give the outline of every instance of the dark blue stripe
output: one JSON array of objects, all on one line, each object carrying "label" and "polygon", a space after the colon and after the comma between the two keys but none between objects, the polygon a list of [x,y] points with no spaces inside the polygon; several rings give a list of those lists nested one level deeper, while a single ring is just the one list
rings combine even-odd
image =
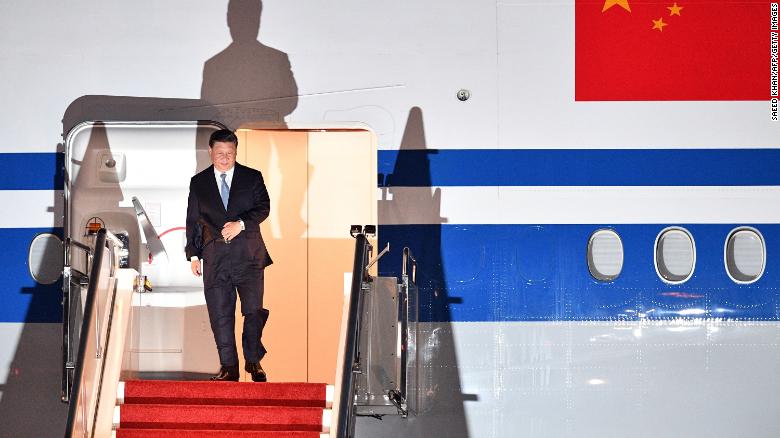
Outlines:
[{"label": "dark blue stripe", "polygon": [[60,153],[0,153],[0,190],[62,190],[64,181],[64,155]]},{"label": "dark blue stripe", "polygon": [[48,285],[38,284],[29,274],[28,257],[29,246],[34,237],[41,233],[54,233],[62,237],[62,228],[0,228],[0,243],[2,247],[0,254],[0,304],[0,322],[12,322],[59,323],[62,319],[61,299],[62,301],[61,281]]},{"label": "dark blue stripe", "polygon": [[[636,186],[644,185],[663,186],[681,185],[694,186],[723,185],[739,186],[754,185],[780,185],[780,149],[664,149],[642,150],[606,150],[568,149],[564,150],[490,149],[485,150],[427,149],[429,150],[378,151],[379,186],[491,186],[504,185],[559,186],[563,185]],[[53,153],[0,153],[0,190],[49,190],[63,188],[63,154]]]},{"label": "dark blue stripe", "polygon": [[421,310],[421,319],[427,321],[547,321],[636,320],[640,312],[652,319],[678,319],[682,310],[702,309],[705,313],[697,317],[775,321],[780,320],[780,225],[755,225],[765,238],[768,256],[765,274],[752,285],[736,285],[726,274],[723,259],[723,243],[735,225],[684,225],[694,236],[697,252],[697,261],[692,279],[676,287],[660,281],[653,264],[653,247],[657,234],[668,225],[653,225],[615,225],[611,227],[621,235],[624,247],[624,267],[620,276],[610,284],[597,281],[589,274],[586,258],[587,242],[592,232],[603,227],[591,225],[380,225],[379,230],[380,248],[389,242],[396,250],[380,259],[380,275],[400,276],[401,248],[409,245],[418,260]]},{"label": "dark blue stripe", "polygon": [[383,150],[378,152],[379,186],[622,186],[703,186],[724,185],[729,186],[780,185],[780,149],[664,149],[642,150],[597,150],[577,149],[555,150],[496,149],[484,150],[427,149],[423,150]]}]

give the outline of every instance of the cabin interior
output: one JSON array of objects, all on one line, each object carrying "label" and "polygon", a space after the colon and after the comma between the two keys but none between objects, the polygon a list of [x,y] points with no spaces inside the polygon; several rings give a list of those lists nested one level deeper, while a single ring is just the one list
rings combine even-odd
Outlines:
[{"label": "cabin interior", "polygon": [[[127,248],[124,264],[147,278],[152,290],[133,295],[131,324],[122,361],[122,379],[204,379],[220,368],[207,314],[201,279],[192,274],[184,253],[187,198],[190,177],[209,166],[208,135],[221,126],[211,123],[150,123],[92,122],[77,126],[68,137],[66,147],[66,237],[88,246],[94,245],[94,229],[105,228],[120,238]],[[262,171],[271,199],[271,215],[260,227],[274,264],[266,270],[264,306],[271,311],[262,339],[268,351],[262,363],[271,381],[333,383],[336,373],[338,339],[344,298],[352,269],[354,241],[349,232],[350,224],[376,224],[376,136],[358,124],[326,127],[239,128],[238,162]],[[73,256],[72,267],[84,269],[82,257]],[[237,306],[237,335],[240,339],[240,306]],[[144,230],[141,221],[148,220],[154,231]],[[250,380],[241,363],[242,381]],[[136,198],[143,212],[133,205]]]}]

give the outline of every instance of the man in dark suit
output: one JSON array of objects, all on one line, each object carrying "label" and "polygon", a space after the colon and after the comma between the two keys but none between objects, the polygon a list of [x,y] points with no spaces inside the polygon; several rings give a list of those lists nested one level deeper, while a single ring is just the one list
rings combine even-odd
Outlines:
[{"label": "man in dark suit", "polygon": [[239,381],[238,358],[234,331],[235,322],[236,290],[240,297],[242,314],[244,318],[242,340],[245,368],[256,382],[266,381],[266,374],[259,363],[266,352],[261,341],[262,332],[268,317],[268,310],[263,308],[264,268],[272,263],[258,226],[270,215],[270,200],[261,172],[236,163],[238,139],[231,130],[220,130],[213,133],[209,140],[209,154],[213,165],[193,177],[190,182],[186,223],[186,256],[191,262],[191,268],[194,275],[203,277],[205,295],[209,317],[219,356],[221,369],[211,380]]}]

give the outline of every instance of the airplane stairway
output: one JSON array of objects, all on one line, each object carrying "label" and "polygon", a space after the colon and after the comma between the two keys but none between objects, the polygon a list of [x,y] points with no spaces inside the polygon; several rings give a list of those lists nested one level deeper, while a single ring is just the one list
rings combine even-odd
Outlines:
[{"label": "airplane stairway", "polygon": [[315,383],[275,383],[143,380],[122,382],[118,387],[117,402],[114,412],[114,429],[112,436],[119,438],[189,437],[284,438],[317,438],[328,436],[331,419],[331,405],[334,387]]},{"label": "airplane stairway", "polygon": [[[131,319],[133,293],[143,293],[146,281],[136,270],[120,267],[125,243],[103,228],[96,233],[94,248],[68,240],[66,255],[63,314],[63,375],[62,400],[70,404],[65,434],[67,438],[235,437],[240,438],[354,438],[356,415],[380,418],[385,415],[411,415],[418,410],[417,308],[416,261],[407,247],[403,250],[401,282],[392,277],[375,277],[369,274],[370,267],[389,250],[389,245],[371,260],[372,248],[365,235],[375,235],[375,227],[352,226],[351,232],[356,244],[351,286],[345,295],[334,385],[311,383],[276,383],[137,380],[120,381],[123,360]],[[70,250],[84,252],[84,263],[77,266]]]}]

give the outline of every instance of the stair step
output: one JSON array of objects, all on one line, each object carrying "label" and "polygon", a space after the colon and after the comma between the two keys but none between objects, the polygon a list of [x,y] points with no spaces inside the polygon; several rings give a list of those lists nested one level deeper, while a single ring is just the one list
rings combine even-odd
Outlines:
[{"label": "stair step", "polygon": [[265,431],[296,431],[327,432],[331,421],[331,410],[311,407],[261,406],[192,405],[152,404],[125,404],[116,407],[114,418],[114,429],[177,429],[200,430],[242,430]]},{"label": "stair step", "polygon": [[171,404],[204,405],[318,407],[323,408],[331,406],[333,398],[333,386],[314,383],[270,383],[236,382],[186,381],[167,381],[133,380],[120,383],[117,396],[117,404]]},{"label": "stair step", "polygon": [[253,431],[231,430],[202,430],[180,429],[120,429],[112,432],[112,438],[155,438],[159,437],[168,438],[329,438],[328,434],[316,432],[288,431]]}]

